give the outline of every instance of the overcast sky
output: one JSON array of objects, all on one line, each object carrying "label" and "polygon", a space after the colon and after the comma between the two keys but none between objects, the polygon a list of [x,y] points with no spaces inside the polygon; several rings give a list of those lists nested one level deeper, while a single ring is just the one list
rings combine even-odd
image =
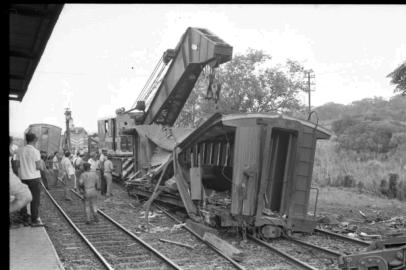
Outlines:
[{"label": "overcast sky", "polygon": [[120,107],[130,108],[164,51],[175,47],[188,26],[207,28],[232,46],[234,54],[243,53],[249,48],[264,50],[273,57],[274,63],[282,63],[288,58],[299,61],[307,68],[312,68],[315,72],[316,91],[312,93],[312,105],[318,106],[328,102],[347,104],[353,101],[368,97],[381,96],[387,99],[393,96],[393,87],[386,76],[406,58],[406,6],[400,5],[359,6],[355,5],[199,5],[171,5],[167,4],[153,5],[128,4],[124,5],[66,4],[63,9],[27,91],[22,102],[10,101],[10,134],[21,136],[30,123],[50,123],[64,128],[64,108],[71,107],[75,126],[80,126],[91,132],[97,131],[97,118],[115,115],[115,110]]}]

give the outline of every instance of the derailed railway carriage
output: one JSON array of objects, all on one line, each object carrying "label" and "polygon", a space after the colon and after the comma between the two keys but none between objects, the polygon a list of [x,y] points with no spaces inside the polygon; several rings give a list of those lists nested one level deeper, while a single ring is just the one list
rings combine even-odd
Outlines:
[{"label": "derailed railway carriage", "polygon": [[[156,126],[154,131],[149,135],[139,126],[126,132],[133,135],[136,147],[134,157],[138,165],[148,163],[145,158],[152,162],[149,171],[143,166],[145,177],[141,177],[128,183],[130,191],[143,196],[152,196],[152,190],[157,190],[159,194],[154,194],[158,200],[185,207],[190,217],[201,221],[210,226],[219,227],[236,226],[250,228],[268,238],[277,237],[284,231],[312,232],[316,224],[314,218],[308,215],[309,199],[315,149],[317,140],[331,138],[329,131],[311,122],[275,114],[261,113],[230,114],[226,115],[216,113],[193,132],[174,128],[165,128]],[[168,147],[159,146],[163,140]],[[147,147],[150,154],[144,156]]]}]

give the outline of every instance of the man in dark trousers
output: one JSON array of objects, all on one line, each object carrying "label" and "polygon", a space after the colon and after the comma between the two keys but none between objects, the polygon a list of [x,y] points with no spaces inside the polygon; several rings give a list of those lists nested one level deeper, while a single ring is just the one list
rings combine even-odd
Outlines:
[{"label": "man in dark trousers", "polygon": [[40,172],[41,164],[41,158],[40,153],[34,146],[38,140],[35,134],[31,133],[27,133],[25,137],[27,145],[26,145],[18,152],[17,157],[17,165],[20,178],[24,184],[26,184],[30,190],[32,194],[32,200],[30,205],[31,215],[31,220],[29,220],[29,216],[27,212],[27,208],[25,206],[20,210],[24,220],[24,223],[30,225],[34,227],[43,226],[39,219],[39,212],[41,184],[41,176]]},{"label": "man in dark trousers", "polygon": [[100,164],[101,176],[101,195],[106,195],[107,191],[107,186],[106,179],[104,175],[104,163],[107,159],[107,149],[102,149],[102,152],[99,159]]}]

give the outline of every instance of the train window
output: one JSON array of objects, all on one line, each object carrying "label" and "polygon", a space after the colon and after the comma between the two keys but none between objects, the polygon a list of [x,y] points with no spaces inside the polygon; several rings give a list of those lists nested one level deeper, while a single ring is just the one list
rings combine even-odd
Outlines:
[{"label": "train window", "polygon": [[131,152],[132,150],[132,141],[130,136],[120,136],[120,146],[122,151]]}]

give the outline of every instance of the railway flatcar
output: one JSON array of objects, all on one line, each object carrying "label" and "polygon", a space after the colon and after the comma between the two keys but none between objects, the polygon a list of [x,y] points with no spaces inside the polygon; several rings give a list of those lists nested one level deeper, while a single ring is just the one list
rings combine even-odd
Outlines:
[{"label": "railway flatcar", "polygon": [[[226,227],[235,226],[249,228],[267,238],[277,237],[284,231],[312,232],[316,224],[314,218],[308,214],[314,156],[317,139],[330,139],[331,133],[317,124],[307,121],[280,115],[264,113],[222,114],[216,113],[199,127],[191,132],[178,132],[176,128],[161,128],[162,137],[157,129],[148,136],[148,132],[142,132],[140,126],[127,132],[133,134],[137,147],[134,152],[139,154],[134,156],[139,171],[142,171],[141,165],[146,163],[145,158],[150,160],[150,171],[149,177],[142,177],[132,181],[133,190],[137,195],[150,196],[153,189],[162,191],[157,198],[165,202],[185,207],[190,216],[214,227]],[[166,138],[167,151],[172,150],[172,154],[163,159],[166,150],[157,142],[159,137]],[[155,140],[155,146],[149,150],[150,157],[141,153]],[[160,155],[161,160],[152,164],[151,161],[157,160]],[[143,175],[148,175],[148,171]]]}]

